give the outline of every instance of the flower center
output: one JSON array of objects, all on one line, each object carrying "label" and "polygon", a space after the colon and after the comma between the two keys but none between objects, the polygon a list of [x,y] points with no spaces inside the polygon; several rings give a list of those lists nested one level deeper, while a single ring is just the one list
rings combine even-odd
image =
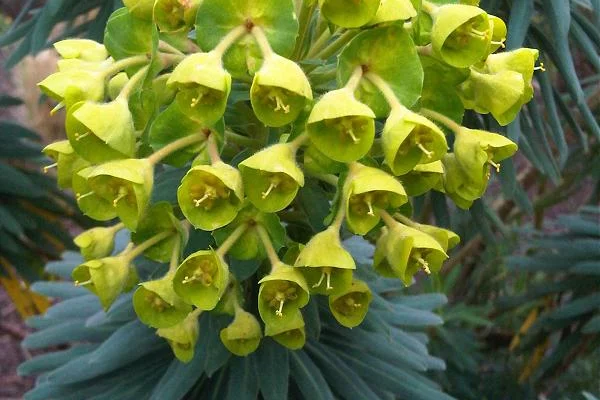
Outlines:
[{"label": "flower center", "polygon": [[217,268],[216,264],[209,260],[201,260],[194,269],[192,273],[184,276],[182,283],[185,284],[196,282],[198,282],[207,287],[211,285],[214,281],[217,273]]},{"label": "flower center", "polygon": [[275,314],[279,317],[283,317],[283,308],[286,301],[292,301],[296,300],[298,296],[296,284],[288,281],[277,281],[276,283],[266,286],[265,291],[264,298],[271,308],[275,310]]},{"label": "flower center", "polygon": [[151,308],[160,313],[161,313],[171,306],[170,305],[154,292],[148,292],[145,297],[145,301],[149,304]]}]

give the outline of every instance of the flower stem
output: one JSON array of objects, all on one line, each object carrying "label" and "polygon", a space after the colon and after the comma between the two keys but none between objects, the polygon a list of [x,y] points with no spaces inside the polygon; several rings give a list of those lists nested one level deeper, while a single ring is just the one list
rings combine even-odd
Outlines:
[{"label": "flower stem", "polygon": [[176,269],[178,267],[181,253],[181,249],[182,241],[180,236],[176,241],[172,251],[172,253],[169,266],[169,272],[174,272]]},{"label": "flower stem", "polygon": [[220,58],[222,58],[225,52],[242,36],[247,33],[247,29],[243,24],[233,29],[226,35],[222,39],[212,51]]},{"label": "flower stem", "polygon": [[348,89],[352,92],[354,92],[358,86],[362,77],[363,77],[363,70],[361,66],[357,66],[354,70],[348,81],[346,83],[344,87]]},{"label": "flower stem", "polygon": [[431,44],[429,44],[425,46],[417,46],[417,51],[419,55],[428,56],[432,56],[433,54],[433,49]]},{"label": "flower stem", "polygon": [[323,32],[312,45],[305,57],[306,59],[310,59],[315,58],[318,52],[319,52],[325,47],[327,42],[330,38],[331,37],[331,33],[328,28],[323,31]]},{"label": "flower stem", "polygon": [[146,76],[150,66],[147,66],[142,68],[134,74],[123,88],[117,98],[117,100],[121,99],[122,100],[128,100],[135,90]]},{"label": "flower stem", "polygon": [[267,38],[262,29],[258,26],[254,26],[252,29],[252,33],[265,59],[272,56],[273,51]]},{"label": "flower stem", "polygon": [[248,225],[245,223],[237,227],[227,238],[219,247],[215,252],[222,258],[230,249],[236,242],[245,232],[248,228]]},{"label": "flower stem", "polygon": [[281,262],[273,246],[269,235],[265,228],[261,225],[256,225],[255,229],[256,229],[259,236],[265,248],[268,257],[272,267],[272,269]]},{"label": "flower stem", "polygon": [[419,112],[422,116],[428,117],[437,121],[443,124],[453,131],[456,135],[460,134],[462,127],[457,123],[448,117],[442,114],[426,108],[421,108]]},{"label": "flower stem", "polygon": [[254,148],[258,148],[262,147],[262,143],[256,139],[239,134],[229,129],[225,129],[225,137],[228,142],[234,143],[241,146]]},{"label": "flower stem", "polygon": [[350,187],[351,183],[354,178],[356,169],[355,167],[357,163],[351,163],[349,166],[349,172],[344,182],[342,189],[342,193],[340,197],[340,201],[337,212],[333,221],[329,228],[337,228],[338,232],[340,229],[346,214],[346,209],[344,206],[348,197],[350,194]]},{"label": "flower stem", "polygon": [[398,222],[388,213],[384,210],[383,209],[379,209],[379,214],[382,218],[386,226],[390,229],[392,229]]},{"label": "flower stem", "polygon": [[204,134],[199,133],[195,134],[189,135],[174,141],[155,152],[147,158],[151,164],[155,165],[160,162],[160,161],[174,152],[193,144],[202,141],[206,139]]},{"label": "flower stem", "polygon": [[125,253],[124,255],[130,262],[150,248],[174,234],[173,230],[167,230],[156,235],[147,240],[135,247]]},{"label": "flower stem", "polygon": [[305,132],[303,132],[303,133],[299,135],[287,144],[293,149],[294,152],[309,140],[309,135]]},{"label": "flower stem", "polygon": [[346,30],[345,32],[329,44],[315,55],[315,58],[323,59],[323,60],[327,59],[334,54],[345,45],[361,31],[359,30]]},{"label": "flower stem", "polygon": [[299,35],[297,39],[295,47],[292,58],[296,60],[301,56],[304,46],[306,37],[310,27],[312,18],[317,5],[316,1],[309,3],[308,5],[307,2],[303,2],[300,6],[299,23]]},{"label": "flower stem", "polygon": [[378,75],[370,72],[365,75],[368,80],[373,83],[382,94],[392,110],[398,110],[407,109],[400,102],[396,96],[393,90],[387,82]]},{"label": "flower stem", "polygon": [[399,213],[395,213],[394,216],[395,219],[399,221],[405,225],[412,227],[415,227],[417,224],[413,221],[410,219]]},{"label": "flower stem", "polygon": [[422,3],[422,9],[427,13],[431,15],[432,15],[436,12],[439,7],[435,4],[429,1],[425,0],[423,0]]},{"label": "flower stem", "polygon": [[207,151],[212,164],[217,164],[215,163],[221,162],[220,151],[219,153],[218,145],[216,141],[216,136],[213,132],[208,136],[207,143]]},{"label": "flower stem", "polygon": [[109,77],[116,74],[116,73],[120,72],[124,69],[134,66],[150,62],[148,55],[137,55],[139,56],[134,56],[123,59],[116,61],[111,65],[103,72],[105,77]]},{"label": "flower stem", "polygon": [[179,55],[184,55],[184,53],[167,42],[162,40],[159,41],[158,50]]}]

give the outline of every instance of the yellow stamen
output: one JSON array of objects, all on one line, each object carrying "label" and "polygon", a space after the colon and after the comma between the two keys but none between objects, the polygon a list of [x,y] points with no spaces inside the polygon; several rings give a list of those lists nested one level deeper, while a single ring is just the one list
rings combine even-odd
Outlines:
[{"label": "yellow stamen", "polygon": [[279,308],[275,313],[277,316],[282,317],[283,315],[282,310],[284,305],[284,301],[282,298],[279,302]]},{"label": "yellow stamen", "polygon": [[90,196],[96,194],[92,191],[87,193],[86,193],[82,195],[79,193],[76,194],[76,197],[78,201],[82,199]]},{"label": "yellow stamen", "polygon": [[544,72],[546,71],[545,67],[543,62],[540,62],[540,65],[535,67],[534,66],[534,70],[538,70]]},{"label": "yellow stamen", "polygon": [[271,181],[269,188],[264,192],[261,193],[261,195],[262,199],[266,199],[272,191],[274,189],[278,186],[278,183],[276,182]]},{"label": "yellow stamen", "polygon": [[367,207],[368,205],[369,211],[367,213],[368,215],[373,216],[374,216],[374,211],[372,207],[372,205],[370,199],[367,202],[366,200]]},{"label": "yellow stamen", "polygon": [[203,96],[204,95],[200,93],[199,92],[198,97],[192,98],[190,105],[192,108],[197,106],[201,100]]},{"label": "yellow stamen", "polygon": [[82,282],[80,282],[76,280],[74,281],[74,285],[77,286],[83,286],[88,284],[92,284],[93,283],[92,279]]},{"label": "yellow stamen", "polygon": [[489,33],[481,31],[475,29],[471,29],[470,32],[471,35],[479,37],[483,39],[486,39]]},{"label": "yellow stamen", "polygon": [[327,272],[325,272],[327,279],[326,284],[327,282],[326,290],[330,290],[334,288],[331,285],[331,281],[330,283],[331,278],[331,274]]},{"label": "yellow stamen", "polygon": [[415,259],[417,260],[417,262],[421,265],[423,269],[427,274],[431,274],[428,263],[423,258],[419,257]]},{"label": "yellow stamen", "polygon": [[126,197],[128,195],[127,191],[119,191],[119,195],[113,201],[113,207],[117,207],[119,201]]},{"label": "yellow stamen", "polygon": [[361,141],[360,140],[360,139],[356,137],[352,129],[352,127],[345,132],[351,137],[352,140],[355,144]]},{"label": "yellow stamen", "polygon": [[43,167],[43,172],[46,173],[51,169],[57,167],[58,164],[57,163],[53,163],[53,164]]},{"label": "yellow stamen", "polygon": [[505,39],[500,40],[502,41],[491,41],[490,43],[494,45],[499,45],[502,49],[506,48],[505,41]]},{"label": "yellow stamen", "polygon": [[199,207],[202,203],[211,197],[207,190],[207,192],[199,199],[193,199],[193,201],[195,205],[195,207]]},{"label": "yellow stamen", "polygon": [[64,108],[65,104],[64,102],[60,102],[50,111],[50,115],[54,115],[57,112],[63,108]]},{"label": "yellow stamen", "polygon": [[421,143],[417,143],[417,147],[427,156],[427,158],[431,159],[433,154],[434,154],[433,152],[426,149]]},{"label": "yellow stamen", "polygon": [[488,160],[488,163],[493,166],[496,170],[497,173],[501,172],[500,171],[500,164],[498,163],[496,163],[492,160]]},{"label": "yellow stamen", "polygon": [[91,132],[87,132],[83,134],[75,133],[75,140],[78,141],[90,135]]},{"label": "yellow stamen", "polygon": [[319,287],[322,283],[325,277],[325,272],[322,272],[322,273],[318,282],[312,286],[314,288]]},{"label": "yellow stamen", "polygon": [[283,110],[285,114],[289,113],[290,109],[290,106],[285,104],[280,98],[279,96],[275,96],[276,108],[275,106],[274,111],[276,111]]}]

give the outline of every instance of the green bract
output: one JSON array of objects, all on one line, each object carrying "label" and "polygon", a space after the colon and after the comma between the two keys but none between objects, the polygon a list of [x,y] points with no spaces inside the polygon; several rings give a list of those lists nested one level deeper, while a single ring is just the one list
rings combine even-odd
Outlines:
[{"label": "green bract", "polygon": [[311,293],[328,295],[341,293],[351,284],[352,278],[352,273],[356,266],[350,253],[342,247],[337,227],[332,226],[324,231],[317,233],[306,245],[301,251],[296,260],[295,264],[302,272],[306,278],[307,283]]},{"label": "green bract", "polygon": [[413,170],[402,176],[402,184],[408,196],[418,196],[423,194],[432,189],[439,191],[443,191],[443,178],[444,170],[442,160],[430,163],[416,165]]},{"label": "green bract", "polygon": [[292,318],[284,323],[265,324],[265,336],[268,336],[283,346],[291,350],[297,350],[303,347],[306,341],[305,324],[302,314],[299,310],[296,310]]},{"label": "green bract", "polygon": [[329,307],[333,315],[338,322],[345,327],[352,328],[361,324],[367,313],[372,297],[371,291],[366,283],[354,278],[350,287],[344,291],[335,295],[329,296]]},{"label": "green bract", "polygon": [[425,164],[440,160],[447,151],[447,143],[444,133],[433,123],[426,118],[409,110],[400,108],[392,111],[385,124],[382,137],[385,162],[396,176],[403,175],[409,172],[418,164]]},{"label": "green bract", "polygon": [[220,300],[226,288],[229,281],[229,269],[222,257],[212,250],[201,250],[192,254],[185,259],[178,268],[173,279],[173,287],[175,291],[186,303],[191,304],[203,310],[212,310]]},{"label": "green bract", "polygon": [[444,170],[443,183],[445,192],[460,208],[467,209],[471,207],[473,201],[481,197],[485,191],[490,177],[489,169],[484,168],[479,170],[480,176],[475,180],[471,180],[470,176],[462,169],[457,160],[456,155],[454,153],[445,155],[443,161]]},{"label": "green bract", "polygon": [[374,18],[381,0],[364,0],[360,1],[334,0],[318,0],[323,16],[336,25],[347,28],[353,28],[362,26]]},{"label": "green bract", "polygon": [[265,324],[285,324],[293,319],[296,311],[303,307],[308,303],[309,297],[309,290],[304,277],[296,268],[280,263],[273,266],[273,271],[264,277],[259,282],[260,286],[258,298],[258,307],[260,315]]},{"label": "green bract", "polygon": [[290,144],[277,144],[266,148],[241,162],[239,166],[244,182],[247,196],[254,206],[265,212],[275,212],[287,207],[296,196],[298,189],[304,185],[304,176],[302,171],[295,162],[295,150]]},{"label": "green bract", "polygon": [[378,209],[384,209],[397,208],[408,201],[402,184],[392,176],[377,168],[365,166],[357,163],[353,165],[353,169],[348,197],[346,200],[346,219],[349,229],[354,233],[360,235],[364,235],[376,226],[380,219]]},{"label": "green bract", "polygon": [[177,193],[178,202],[184,215],[195,227],[205,230],[212,231],[228,224],[235,218],[241,206],[244,195],[241,175],[238,170],[222,162],[218,162],[213,165],[199,165],[190,169],[183,179]]},{"label": "green bract", "polygon": [[88,167],[80,170],[73,174],[72,179],[72,188],[75,194],[78,206],[83,213],[91,218],[100,221],[107,221],[117,217],[117,212],[111,201],[109,201],[93,191],[88,181],[88,177],[94,169],[94,167]]},{"label": "green bract", "polygon": [[171,327],[158,329],[156,333],[159,336],[165,338],[171,347],[175,356],[182,362],[187,363],[193,359],[195,346],[199,336],[198,315],[194,312],[192,312],[181,322]]},{"label": "green bract", "polygon": [[273,54],[265,59],[261,67],[255,74],[250,91],[250,98],[252,106],[257,118],[266,125],[277,127],[288,124],[296,119],[308,101],[312,100],[312,91],[309,82],[301,68],[295,63],[283,57]]},{"label": "green bract", "polygon": [[123,4],[127,7],[130,13],[137,18],[145,20],[152,20],[153,15],[153,11],[155,0],[123,0]]},{"label": "green bract", "polygon": [[104,60],[108,57],[108,53],[106,49],[103,45],[92,40],[82,39],[67,39],[54,43],[54,47],[62,58],[67,59],[77,59],[95,62]]},{"label": "green bract", "polygon": [[230,325],[220,331],[220,339],[228,350],[232,353],[239,356],[245,356],[254,352],[258,347],[263,334],[259,323],[254,315],[243,310],[236,311],[234,319]]},{"label": "green bract", "polygon": [[388,22],[402,20],[408,20],[418,15],[415,8],[410,0],[381,0],[377,12],[373,19],[369,21],[369,25],[373,25]]},{"label": "green bract", "polygon": [[80,248],[80,251],[84,259],[88,261],[101,258],[106,257],[112,254],[114,247],[114,243],[115,235],[122,226],[116,225],[112,227],[95,227],[81,233],[73,239],[74,243]]},{"label": "green bract", "polygon": [[431,41],[435,54],[445,62],[457,68],[464,68],[483,60],[489,53],[491,40],[493,33],[493,27],[486,12],[475,6],[456,4],[442,5],[433,13],[434,20],[431,35]]},{"label": "green bract", "polygon": [[156,328],[167,328],[175,325],[183,321],[192,310],[192,307],[181,300],[174,290],[173,286],[174,272],[166,275],[162,278],[141,283],[135,292],[133,298],[133,303],[134,309],[139,319],[146,325]]},{"label": "green bract", "polygon": [[358,160],[368,153],[373,143],[375,132],[374,121],[375,115],[369,107],[356,99],[351,90],[345,88],[328,92],[316,103],[311,112],[307,122],[306,128],[311,140],[319,151],[336,161],[345,162]]},{"label": "green bract", "polygon": [[155,0],[154,4],[153,15],[154,22],[157,24],[161,32],[175,32],[189,29],[194,24],[196,17],[196,12],[201,0]]},{"label": "green bract", "polygon": [[134,155],[136,138],[132,116],[125,99],[118,99],[108,103],[98,103],[87,101],[77,103],[68,109],[66,127],[67,136],[72,146],[81,157],[93,163],[100,163],[106,161],[130,157]]},{"label": "green bract", "polygon": [[140,244],[158,234],[164,232],[172,232],[173,234],[168,238],[150,247],[144,252],[144,256],[158,262],[166,262],[171,259],[174,247],[180,243],[183,248],[187,242],[187,232],[182,228],[181,224],[174,214],[172,206],[166,202],[159,202],[147,208],[142,216],[135,232],[131,233],[131,241],[135,244]]},{"label": "green bract", "polygon": [[223,116],[231,88],[231,75],[222,67],[220,56],[214,52],[193,54],[187,57],[176,67],[168,80],[167,84],[177,89],[176,99],[182,112],[192,119],[205,124],[213,124]]},{"label": "green bract", "polygon": [[88,184],[94,193],[105,200],[111,202],[118,216],[128,229],[135,231],[149,201],[153,186],[153,165],[146,159],[128,159],[108,162],[93,168],[87,175]]},{"label": "green bract", "polygon": [[[72,185],[73,174],[89,165],[90,164],[75,153],[73,148],[68,140],[62,140],[64,141],[55,142],[45,147],[42,151],[55,162],[55,165],[57,169],[57,181],[59,186],[63,188],[70,188]],[[46,172],[53,166],[48,166],[44,168],[44,172]]]},{"label": "green bract", "polygon": [[[103,99],[105,91],[104,75],[98,71],[73,68],[57,72],[49,76],[38,84],[41,91],[49,97],[59,102],[64,102],[67,108],[81,101],[99,101]],[[80,64],[78,59],[76,64]]]}]

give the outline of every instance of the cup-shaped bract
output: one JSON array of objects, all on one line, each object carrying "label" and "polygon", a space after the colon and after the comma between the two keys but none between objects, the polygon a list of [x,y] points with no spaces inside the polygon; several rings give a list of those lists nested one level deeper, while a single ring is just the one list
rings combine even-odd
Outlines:
[{"label": "cup-shaped bract", "polygon": [[241,207],[244,197],[244,193],[241,174],[236,168],[222,162],[218,162],[212,165],[198,165],[190,169],[182,180],[177,192],[178,203],[185,217],[197,228],[208,231],[212,231],[228,224],[233,221]]},{"label": "cup-shaped bract", "polygon": [[66,128],[67,136],[74,150],[83,158],[93,163],[100,163],[111,160],[127,158],[133,156],[135,152],[136,137],[132,114],[129,109],[126,99],[118,99],[107,103],[97,103],[89,101],[81,102],[74,105],[68,110],[66,121]]},{"label": "cup-shaped bract", "polygon": [[160,202],[154,204],[147,208],[142,216],[135,232],[131,233],[131,241],[135,244],[140,244],[163,232],[173,232],[173,234],[144,251],[144,256],[152,260],[159,262],[168,262],[172,257],[173,251],[178,242],[180,251],[185,247],[188,238],[187,232],[182,226],[179,220],[175,217],[172,205],[167,202]]},{"label": "cup-shaped bract", "polygon": [[118,227],[112,226],[114,227],[95,227],[85,231],[80,234],[73,239],[75,245],[79,247],[81,254],[86,261],[107,257],[113,253],[115,241],[115,236],[118,231]]},{"label": "cup-shaped bract", "polygon": [[518,149],[518,145],[506,137],[495,133],[462,127],[456,135],[454,146],[454,153],[457,161],[464,173],[468,176],[470,181],[477,183],[483,182],[485,176],[489,176],[490,166],[493,166],[499,173],[501,161],[512,156]]},{"label": "cup-shaped bract", "polygon": [[353,166],[353,171],[351,178],[350,188],[346,202],[346,221],[349,229],[354,233],[360,235],[364,235],[376,226],[380,220],[378,209],[397,208],[408,201],[405,191],[401,183],[389,174],[377,168],[366,166],[358,163]]},{"label": "cup-shaped bract", "polygon": [[356,28],[366,24],[375,16],[380,5],[380,0],[363,0],[359,1],[337,0],[319,0],[320,9],[323,16],[332,23],[341,27],[348,28]]},{"label": "cup-shaped bract", "polygon": [[373,19],[369,21],[368,25],[374,25],[388,22],[408,20],[418,15],[411,0],[381,0],[377,11]]},{"label": "cup-shaped bract", "polygon": [[253,205],[260,210],[266,212],[277,212],[288,206],[294,199],[300,187],[304,186],[304,176],[295,159],[296,151],[290,144],[275,144],[256,153],[239,164],[239,168],[243,178],[246,194]]},{"label": "cup-shaped bract", "polygon": [[153,165],[146,159],[126,159],[110,161],[93,168],[87,176],[88,183],[95,194],[111,202],[118,216],[128,229],[135,232],[138,224],[149,202],[152,191],[154,179]]},{"label": "cup-shaped bract", "polygon": [[86,167],[73,174],[72,179],[72,188],[76,196],[77,203],[81,211],[90,218],[100,221],[107,221],[117,217],[117,212],[111,201],[105,199],[93,191],[88,182],[88,177],[95,167]]},{"label": "cup-shaped bract", "polygon": [[397,108],[392,111],[385,124],[382,135],[382,144],[384,152],[384,161],[395,175],[399,176],[407,173],[419,164],[430,163],[441,159],[447,151],[447,142],[444,134],[439,127],[426,118],[407,109]]},{"label": "cup-shaped bract", "polygon": [[347,168],[345,164],[332,160],[320,151],[312,144],[310,144],[304,148],[303,157],[303,168],[310,174],[336,174],[342,172]]},{"label": "cup-shaped bract", "polygon": [[173,282],[173,287],[175,291],[186,303],[191,304],[203,310],[212,310],[220,300],[229,282],[229,268],[221,256],[212,250],[201,250],[193,253],[184,260],[177,269]]},{"label": "cup-shaped bract", "polygon": [[396,275],[387,257],[387,241],[390,237],[388,228],[384,226],[381,228],[381,232],[376,244],[373,257],[373,269],[380,275],[387,278],[395,278]]},{"label": "cup-shaped bract", "polygon": [[201,0],[154,0],[153,17],[153,21],[157,24],[160,31],[168,33],[180,32],[190,28],[194,24],[196,17],[196,13]]},{"label": "cup-shaped bract", "polygon": [[281,345],[291,350],[297,350],[302,348],[306,341],[305,325],[301,310],[296,310],[293,316],[290,320],[283,322],[279,322],[265,325],[265,335],[270,337]]},{"label": "cup-shaped bract", "polygon": [[173,287],[174,271],[159,279],[144,282],[139,285],[133,296],[133,307],[140,321],[149,326],[155,328],[167,328],[175,325],[183,321],[192,310],[191,306],[183,301],[174,291]]},{"label": "cup-shaped bract", "polygon": [[367,314],[372,297],[371,291],[366,283],[358,279],[354,279],[350,287],[343,292],[338,294],[329,296],[329,307],[336,320],[342,325],[349,328],[355,327],[361,324]]},{"label": "cup-shaped bract", "polygon": [[300,67],[294,62],[278,55],[273,54],[265,59],[261,67],[254,76],[250,92],[251,104],[257,118],[267,126],[279,127],[290,123],[297,119],[300,113],[308,102],[312,100],[312,91],[308,79]]},{"label": "cup-shaped bract", "polygon": [[315,234],[301,251],[296,260],[295,265],[304,275],[311,293],[327,295],[341,293],[349,287],[352,281],[353,270],[357,268],[350,253],[343,248],[340,240],[338,228],[334,225],[325,230]]},{"label": "cup-shaped bract", "polygon": [[254,352],[259,346],[262,335],[261,327],[258,321],[254,315],[246,311],[240,309],[236,311],[234,319],[228,326],[220,331],[220,338],[225,347],[232,353],[241,357],[246,356]]},{"label": "cup-shaped bract", "polygon": [[189,55],[175,67],[167,83],[168,85],[177,89],[176,100],[184,114],[190,118],[204,124],[212,125],[222,117],[225,111],[229,94],[231,90],[231,75],[223,68],[220,57],[214,52],[207,53],[197,53]]},{"label": "cup-shaped bract", "polygon": [[442,161],[440,160],[434,162],[425,164],[419,164],[406,174],[402,176],[402,184],[408,196],[419,196],[427,192],[432,189],[443,191],[443,178],[444,170]]},{"label": "cup-shaped bract", "polygon": [[157,329],[157,335],[167,340],[174,354],[178,360],[185,363],[189,362],[193,359],[195,347],[198,340],[199,333],[198,318],[196,313],[192,312],[181,322],[171,327]]},{"label": "cup-shaped bract", "polygon": [[129,81],[129,77],[128,77],[126,72],[122,72],[117,74],[110,79],[108,83],[107,91],[108,95],[111,100],[115,100]]},{"label": "cup-shaped bract", "polygon": [[104,310],[108,310],[118,296],[129,288],[133,282],[137,280],[137,273],[134,266],[130,264],[130,260],[124,256],[117,256],[115,257],[107,257],[95,260],[88,261],[78,266],[73,270],[72,275],[76,285],[84,287],[97,295]]},{"label": "cup-shaped bract", "polygon": [[274,266],[271,273],[262,278],[259,282],[260,286],[258,298],[258,307],[261,318],[266,324],[270,324],[285,323],[293,318],[297,310],[305,306],[309,300],[309,290],[305,278],[296,268],[280,263]]},{"label": "cup-shaped bract", "polygon": [[434,11],[431,38],[434,54],[449,65],[459,68],[464,68],[483,60],[489,53],[491,40],[493,32],[489,17],[485,11],[478,7],[460,4],[450,4],[441,6]]},{"label": "cup-shaped bract", "polygon": [[[73,148],[68,140],[64,140],[49,144],[41,151],[53,160],[56,165],[57,171],[57,183],[62,188],[71,188],[73,174],[82,169],[90,165],[88,162],[84,160],[75,153]],[[51,168],[50,166],[44,168],[44,172]]]},{"label": "cup-shaped bract", "polygon": [[441,245],[445,252],[452,249],[460,243],[460,237],[454,232],[447,229],[442,228],[435,226],[415,223],[413,227],[418,230],[424,232],[432,237]]},{"label": "cup-shaped bract", "polygon": [[525,85],[523,77],[520,73],[508,70],[499,71],[496,73],[482,73],[472,68],[469,78],[461,84],[459,94],[465,108],[472,109],[483,114],[491,113],[494,118],[498,121],[500,125],[504,126],[511,122],[515,118],[523,104]]},{"label": "cup-shaped bract", "polygon": [[69,108],[75,104],[84,101],[100,101],[104,98],[105,90],[105,85],[104,76],[100,71],[86,68],[80,68],[79,64],[88,62],[77,60],[64,60],[67,61],[74,61],[78,68],[70,68],[55,73],[50,75],[37,84],[40,90],[49,97],[57,101],[65,104]]},{"label": "cup-shaped bract", "polygon": [[448,257],[441,245],[431,236],[423,232],[400,223],[397,223],[389,229],[388,236],[385,242],[386,257],[395,276],[399,278],[407,287],[412,283],[413,277],[419,270],[423,270],[427,273],[437,273],[441,268],[442,264]]},{"label": "cup-shaped bract", "polygon": [[358,160],[367,154],[373,144],[375,133],[374,119],[375,115],[369,107],[357,100],[351,90],[346,87],[328,92],[319,99],[310,113],[307,123],[306,128],[312,142],[321,152],[331,159],[341,162],[348,162]]},{"label": "cup-shaped bract", "polygon": [[56,42],[53,46],[62,58],[67,59],[77,59],[85,61],[98,62],[105,60],[108,56],[108,52],[103,44],[87,39],[68,39]]},{"label": "cup-shaped bract", "polygon": [[499,49],[505,47],[504,42],[506,41],[507,33],[507,27],[504,21],[500,18],[496,16],[492,15],[488,15],[491,28],[491,35],[490,48],[488,51],[489,54],[493,53]]},{"label": "cup-shaped bract", "polygon": [[486,189],[490,177],[489,170],[485,169],[479,171],[481,175],[476,181],[471,180],[467,174],[459,164],[454,153],[448,153],[443,160],[444,169],[443,182],[445,194],[452,199],[457,206],[463,209],[469,209],[474,201],[482,196]]},{"label": "cup-shaped bract", "polygon": [[135,17],[144,20],[148,21],[152,20],[153,16],[153,11],[155,0],[123,0],[123,4],[127,7],[130,13]]}]

